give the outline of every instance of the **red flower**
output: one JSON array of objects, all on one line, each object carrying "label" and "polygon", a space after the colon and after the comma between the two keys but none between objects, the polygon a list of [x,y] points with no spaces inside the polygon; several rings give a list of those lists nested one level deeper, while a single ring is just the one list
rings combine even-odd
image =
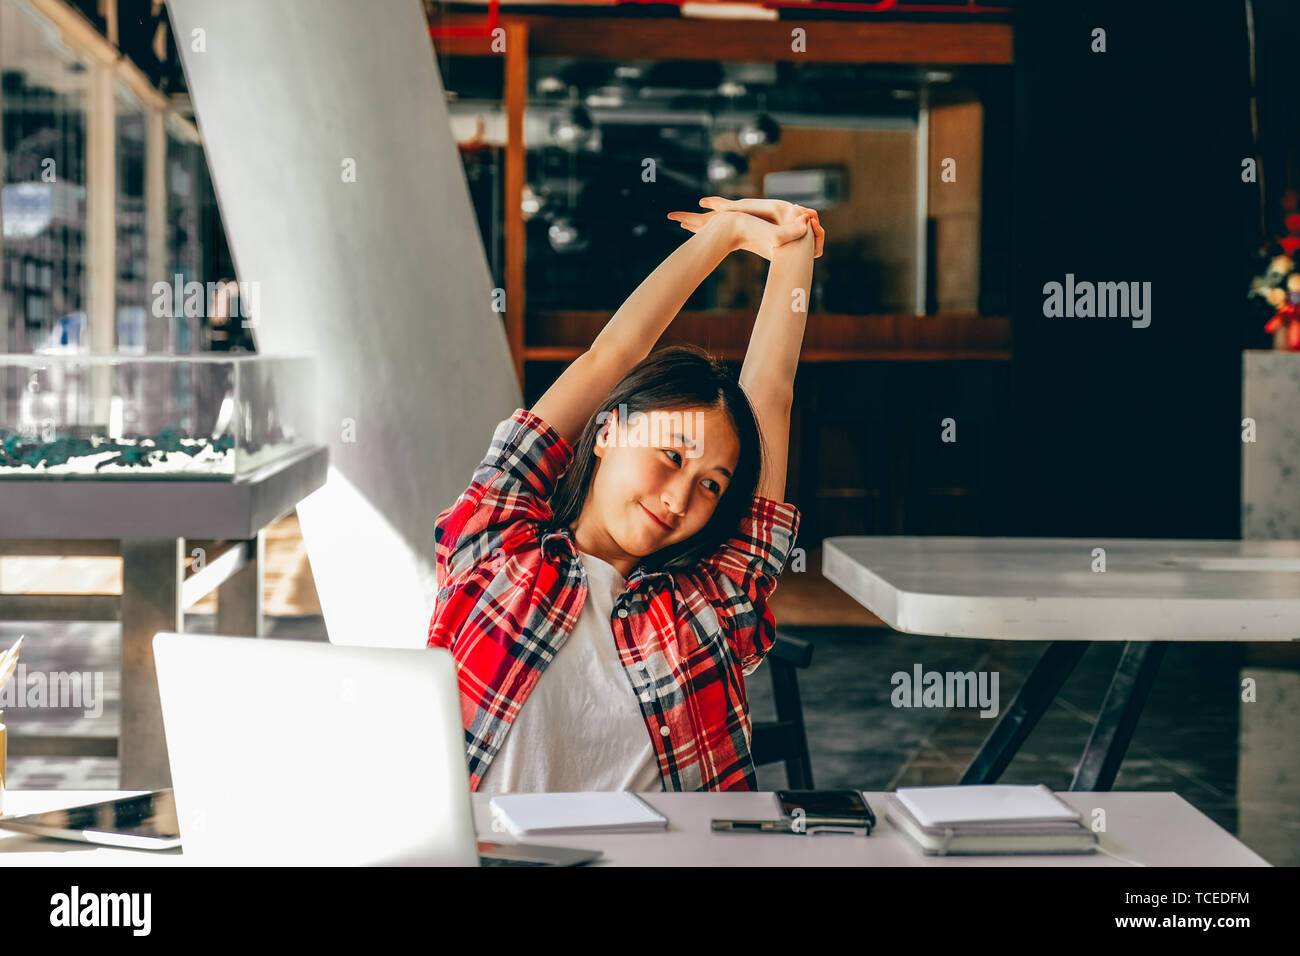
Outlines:
[{"label": "red flower", "polygon": [[1264,331],[1270,334],[1274,333],[1278,328],[1285,327],[1286,331],[1285,338],[1286,349],[1290,351],[1300,351],[1300,307],[1292,303],[1288,303],[1278,310],[1266,325]]}]

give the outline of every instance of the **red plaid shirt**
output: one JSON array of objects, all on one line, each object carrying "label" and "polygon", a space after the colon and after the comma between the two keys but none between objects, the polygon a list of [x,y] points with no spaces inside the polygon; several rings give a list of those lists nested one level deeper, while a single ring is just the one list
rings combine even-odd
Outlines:
[{"label": "red plaid shirt", "polygon": [[[569,529],[544,530],[552,515],[548,500],[575,452],[546,421],[522,408],[496,428],[487,455],[476,469],[469,487],[435,524],[437,596],[427,645],[449,649],[457,663],[471,789],[476,790],[533,688],[574,627],[586,597],[586,579]],[[654,745],[665,790],[754,790],[757,785],[750,749],[752,734],[744,677],[756,668],[774,643],[775,622],[766,602],[793,547],[800,515],[794,505],[756,496],[735,534],[717,552],[688,571],[652,572],[636,567],[616,601],[610,623],[620,657]]]}]

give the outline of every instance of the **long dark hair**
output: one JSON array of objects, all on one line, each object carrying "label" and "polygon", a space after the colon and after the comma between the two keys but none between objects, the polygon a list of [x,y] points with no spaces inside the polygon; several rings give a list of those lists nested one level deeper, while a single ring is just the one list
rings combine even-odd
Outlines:
[{"label": "long dark hair", "polygon": [[731,369],[699,347],[684,345],[657,350],[628,372],[613,388],[584,427],[575,447],[575,459],[559,480],[550,500],[553,516],[552,527],[569,527],[579,517],[589,492],[596,465],[595,442],[610,412],[616,412],[621,426],[639,412],[670,411],[698,408],[720,408],[726,412],[736,432],[740,446],[737,467],[708,523],[697,534],[640,560],[649,571],[687,569],[709,556],[736,531],[754,496],[765,452],[752,408]]}]

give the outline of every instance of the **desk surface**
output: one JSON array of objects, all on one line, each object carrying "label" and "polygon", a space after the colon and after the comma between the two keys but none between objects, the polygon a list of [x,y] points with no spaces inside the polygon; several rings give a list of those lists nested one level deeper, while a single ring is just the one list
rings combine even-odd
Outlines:
[{"label": "desk surface", "polygon": [[[881,822],[871,837],[843,835],[751,834],[712,833],[709,827],[711,818],[775,818],[776,800],[771,792],[730,793],[649,793],[642,795],[671,820],[667,833],[573,837],[529,838],[523,842],[603,849],[605,865],[682,866],[840,866],[1126,866],[1105,854],[1007,857],[925,857],[884,819],[884,794],[865,794]],[[1066,802],[1090,816],[1098,806],[1106,811],[1106,832],[1101,834],[1103,848],[1122,857],[1148,865],[1179,866],[1265,866],[1265,861],[1176,794],[1164,792],[1111,792],[1059,794]],[[184,865],[182,851],[153,852],[97,847],[0,831],[0,866],[125,866]],[[10,791],[4,804],[8,814],[21,814],[91,803],[128,794],[104,791]],[[481,839],[515,843],[508,833],[493,832],[489,795],[474,794],[475,821]]]},{"label": "desk surface", "polygon": [[[823,575],[898,631],[925,635],[1011,640],[1300,641],[1300,541],[1217,541],[876,536],[839,536],[824,539]],[[1098,547],[1104,549],[1105,571],[1093,571]]]}]

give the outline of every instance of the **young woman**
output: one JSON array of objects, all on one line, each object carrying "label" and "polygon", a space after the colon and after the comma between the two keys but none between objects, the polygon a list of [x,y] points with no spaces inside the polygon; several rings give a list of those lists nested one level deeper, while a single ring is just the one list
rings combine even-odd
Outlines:
[{"label": "young woman", "polygon": [[[482,792],[614,790],[755,790],[745,681],[772,646],[776,627],[767,601],[795,543],[800,512],[784,499],[790,412],[814,258],[821,254],[823,233],[814,211],[778,201],[702,199],[708,213],[670,212],[692,235],[637,287],[591,344],[530,410],[520,409],[499,425],[468,489],[438,517],[435,528],[438,599],[429,630],[429,646],[449,649],[457,662],[471,789]],[[743,248],[771,260],[766,286],[739,379],[700,349],[679,346],[646,355],[701,281],[730,253]]]}]

